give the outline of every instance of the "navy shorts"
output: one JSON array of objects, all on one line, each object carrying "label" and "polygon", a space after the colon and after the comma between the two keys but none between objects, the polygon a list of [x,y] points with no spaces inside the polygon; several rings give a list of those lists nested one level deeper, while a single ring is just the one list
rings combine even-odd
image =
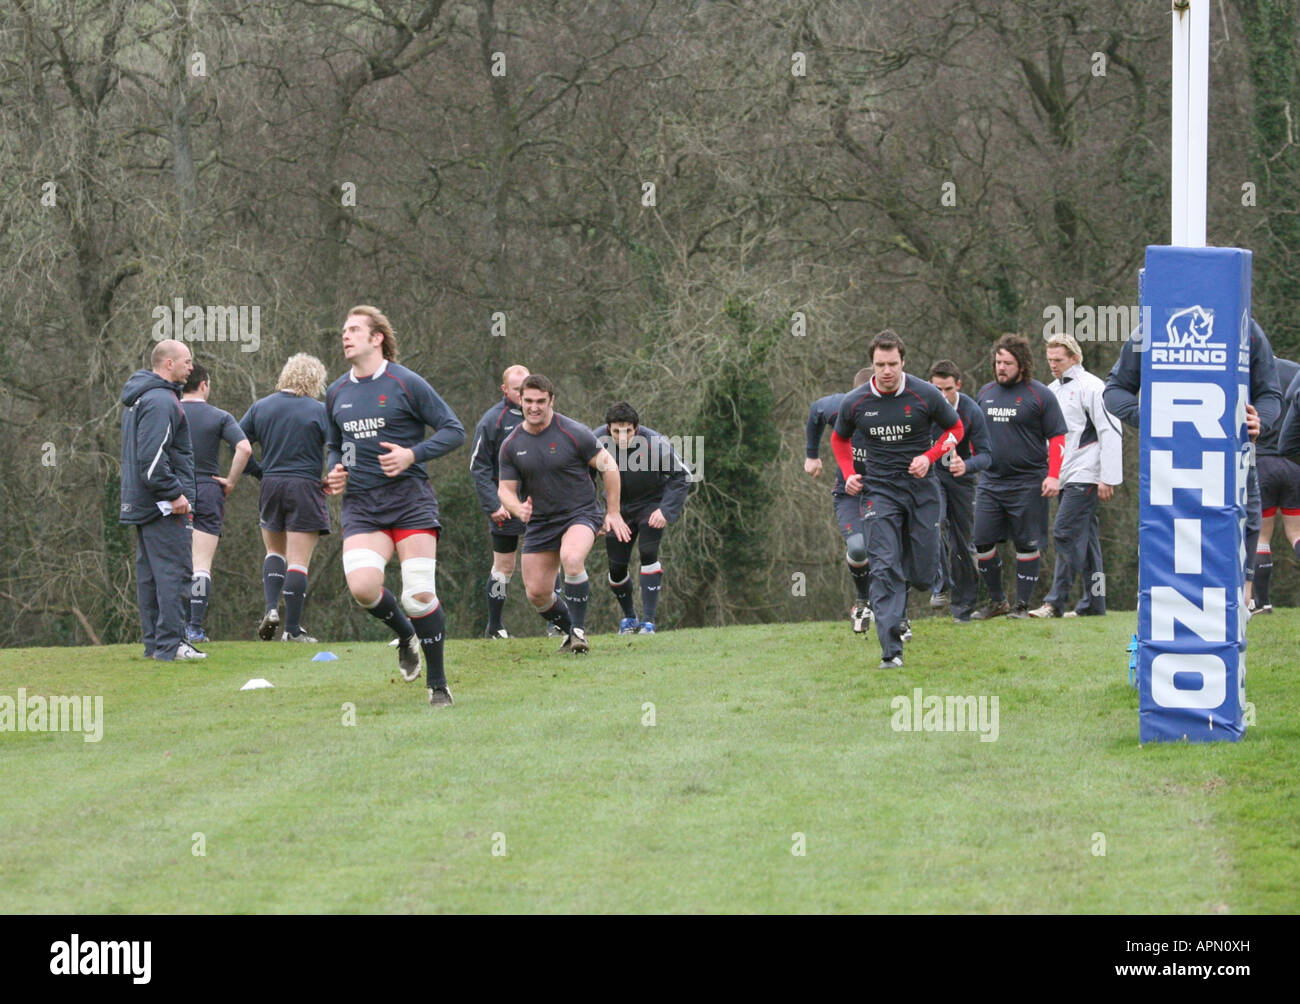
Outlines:
[{"label": "navy shorts", "polygon": [[1281,509],[1286,516],[1300,514],[1300,466],[1282,456],[1258,456],[1257,465],[1262,509],[1265,515],[1277,515],[1272,510]]},{"label": "navy shorts", "polygon": [[215,482],[197,482],[197,499],[194,506],[193,529],[216,536],[221,536],[224,519],[224,512],[226,497],[223,487]]},{"label": "navy shorts", "polygon": [[397,478],[391,483],[361,492],[346,492],[343,497],[341,517],[344,539],[356,534],[405,529],[440,529],[438,500],[430,483],[424,478]]},{"label": "navy shorts", "polygon": [[576,525],[587,525],[598,535],[605,519],[599,508],[594,507],[561,514],[553,514],[543,517],[536,517],[528,523],[523,548],[525,554],[541,552],[559,551],[563,535],[569,527]]},{"label": "navy shorts", "polygon": [[286,475],[267,475],[262,478],[259,498],[260,524],[263,529],[274,532],[330,533],[330,526],[326,500],[320,480]]},{"label": "navy shorts", "polygon": [[1045,547],[1049,541],[1048,527],[1049,501],[1042,494],[1041,482],[1018,486],[990,488],[986,480],[979,483],[976,497],[972,541],[978,550],[982,550],[1009,539],[1019,550],[1030,551]]},{"label": "navy shorts", "polygon": [[865,542],[865,536],[866,492],[857,495],[833,494],[833,501],[837,525],[842,537],[847,541],[853,534],[862,534]]}]

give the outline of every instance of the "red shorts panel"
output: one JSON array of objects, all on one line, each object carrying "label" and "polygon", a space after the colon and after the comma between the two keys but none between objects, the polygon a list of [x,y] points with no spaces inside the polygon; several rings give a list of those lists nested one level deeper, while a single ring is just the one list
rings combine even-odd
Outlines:
[{"label": "red shorts panel", "polygon": [[406,538],[421,534],[432,534],[436,541],[439,537],[439,529],[427,528],[429,529],[386,529],[381,531],[389,536],[395,544]]}]

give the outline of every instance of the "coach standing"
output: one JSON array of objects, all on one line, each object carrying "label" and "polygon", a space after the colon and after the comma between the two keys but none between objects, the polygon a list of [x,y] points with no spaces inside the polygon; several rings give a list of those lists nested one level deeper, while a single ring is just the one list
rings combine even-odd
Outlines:
[{"label": "coach standing", "polygon": [[122,394],[123,403],[119,522],[137,526],[137,594],[146,656],[162,661],[207,658],[185,640],[186,608],[192,570],[191,549],[191,501],[196,495],[194,462],[189,429],[179,398],[194,363],[188,346],[171,339],[160,341],[153,350],[150,370],[139,370],[128,379]]},{"label": "coach standing", "polygon": [[1042,605],[1029,613],[1033,618],[1063,617],[1074,575],[1082,575],[1082,595],[1074,612],[1077,616],[1100,616],[1107,612],[1097,510],[1098,502],[1110,501],[1115,487],[1122,482],[1122,433],[1119,421],[1107,411],[1103,402],[1104,382],[1083,368],[1081,349],[1072,335],[1060,334],[1048,338],[1046,350],[1048,365],[1055,378],[1049,387],[1056,397],[1066,421],[1067,431],[1060,474],[1061,487],[1053,533],[1056,555],[1053,584]]}]

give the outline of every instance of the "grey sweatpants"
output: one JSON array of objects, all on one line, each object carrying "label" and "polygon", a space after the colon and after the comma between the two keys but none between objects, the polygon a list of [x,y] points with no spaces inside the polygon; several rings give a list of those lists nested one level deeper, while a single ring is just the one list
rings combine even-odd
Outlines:
[{"label": "grey sweatpants", "polygon": [[137,553],[136,557],[137,595],[146,654],[162,661],[173,661],[184,634],[189,612],[189,596],[192,574],[192,535],[190,519],[185,515],[171,515],[137,526]]},{"label": "grey sweatpants", "polygon": [[1052,588],[1044,599],[1059,611],[1065,611],[1071,587],[1076,576],[1082,576],[1082,594],[1076,609],[1080,615],[1101,615],[1106,612],[1104,579],[1099,538],[1098,501],[1098,485],[1089,483],[1069,483],[1061,487],[1053,532],[1055,551],[1055,568]]}]

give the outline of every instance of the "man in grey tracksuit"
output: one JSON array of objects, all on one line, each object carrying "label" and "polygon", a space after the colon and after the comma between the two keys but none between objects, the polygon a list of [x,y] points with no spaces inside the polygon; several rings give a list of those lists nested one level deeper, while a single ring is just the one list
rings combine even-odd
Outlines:
[{"label": "man in grey tracksuit", "polygon": [[178,340],[163,340],[154,347],[150,370],[139,370],[128,379],[122,395],[123,408],[119,522],[137,526],[137,592],[146,656],[162,661],[207,657],[185,641],[189,586],[192,575],[191,502],[196,495],[194,460],[188,425],[180,402],[181,390],[193,367],[190,349]]}]

